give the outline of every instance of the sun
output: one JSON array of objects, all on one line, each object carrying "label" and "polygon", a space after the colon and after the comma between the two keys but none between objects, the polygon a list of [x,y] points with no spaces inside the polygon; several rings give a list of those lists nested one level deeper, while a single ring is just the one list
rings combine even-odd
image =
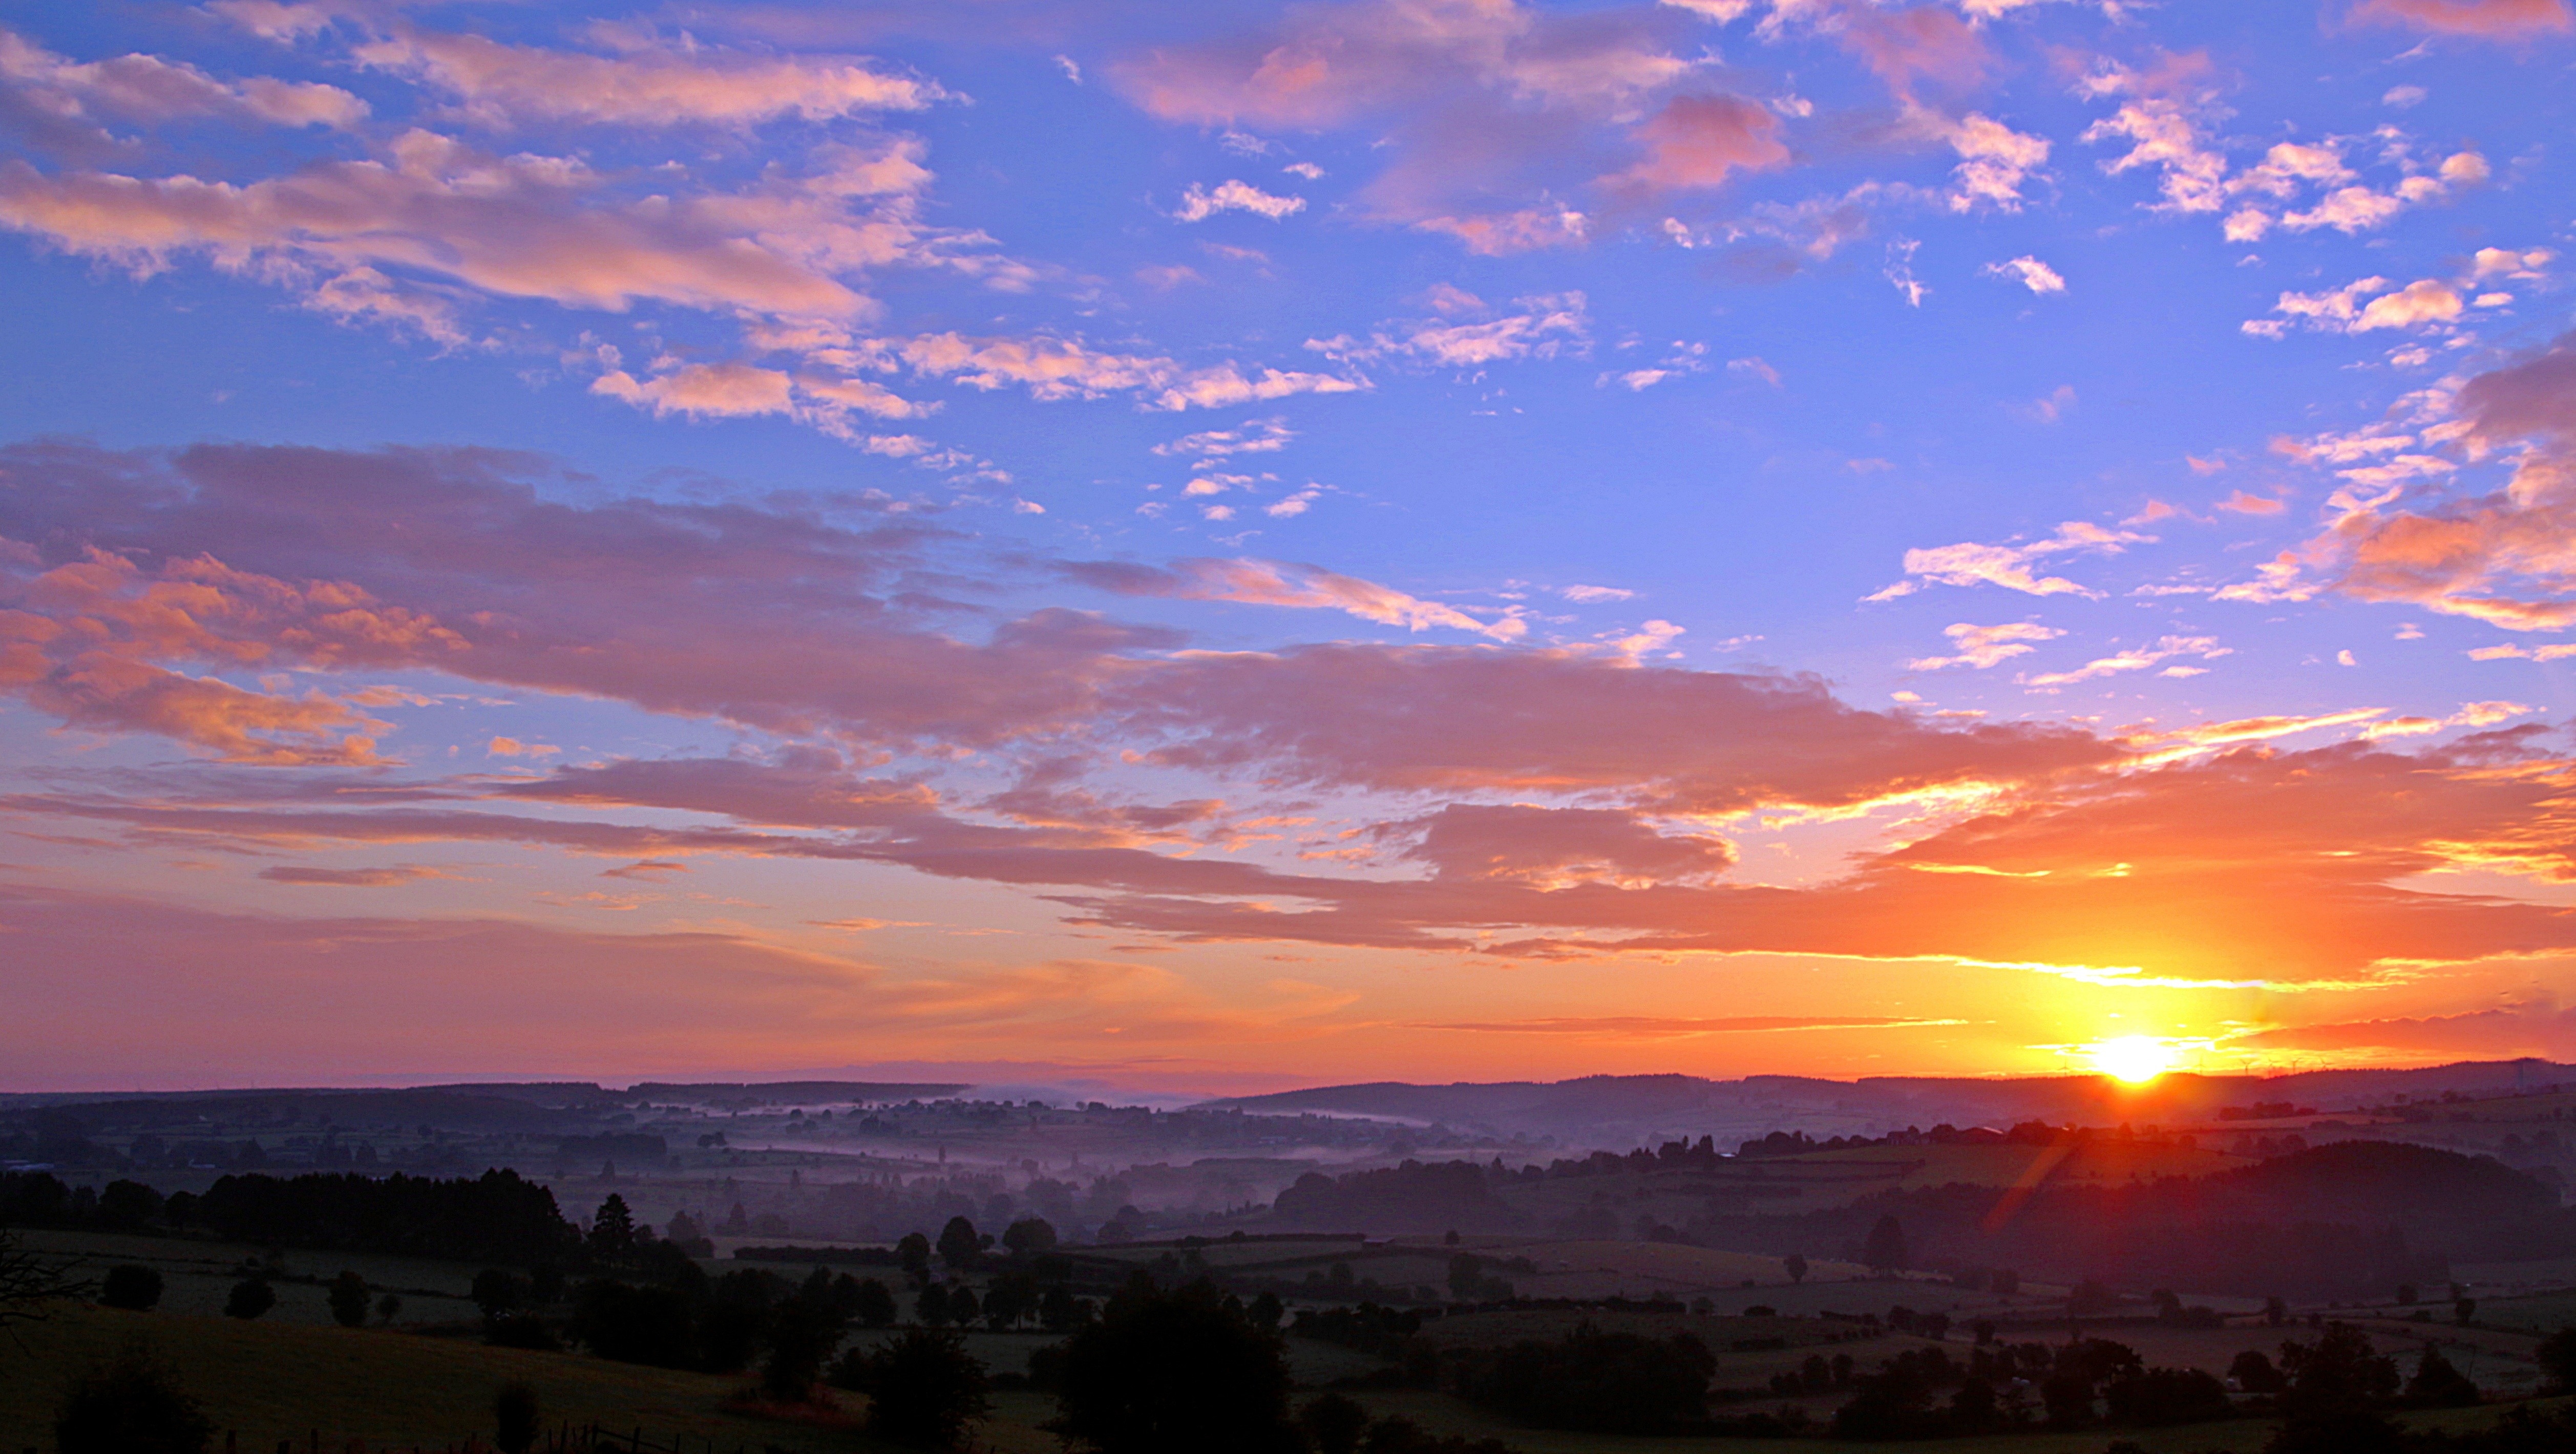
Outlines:
[{"label": "sun", "polygon": [[2169,1042],[2149,1036],[2124,1036],[2094,1043],[2089,1052],[2095,1067],[2102,1074],[2132,1085],[2150,1082],[2173,1066],[2176,1051]]}]

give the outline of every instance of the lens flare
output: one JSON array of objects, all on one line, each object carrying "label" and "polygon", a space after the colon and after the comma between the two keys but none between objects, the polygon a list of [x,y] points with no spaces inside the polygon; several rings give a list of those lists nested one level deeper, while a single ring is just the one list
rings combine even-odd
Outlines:
[{"label": "lens flare", "polygon": [[2147,1036],[2125,1036],[2098,1042],[2090,1048],[2090,1056],[2098,1072],[2128,1084],[2145,1084],[2171,1068],[2175,1060],[2175,1048],[2167,1041]]}]

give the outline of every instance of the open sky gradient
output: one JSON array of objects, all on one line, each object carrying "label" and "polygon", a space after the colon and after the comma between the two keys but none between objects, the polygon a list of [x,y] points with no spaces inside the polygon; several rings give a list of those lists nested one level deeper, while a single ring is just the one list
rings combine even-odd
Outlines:
[{"label": "open sky gradient", "polygon": [[1176,1090],[1645,1071],[1971,1074],[2082,1069],[2096,1041],[2153,1035],[2205,1069],[2576,1054],[2576,17],[2567,1],[1691,0],[1622,4],[1452,0],[882,0],[615,6],[279,0],[0,5],[0,1054],[13,1088],[967,1067]]}]

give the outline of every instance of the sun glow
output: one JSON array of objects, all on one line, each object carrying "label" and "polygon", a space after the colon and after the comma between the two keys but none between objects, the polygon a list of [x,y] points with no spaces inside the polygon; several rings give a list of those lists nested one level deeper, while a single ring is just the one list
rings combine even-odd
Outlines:
[{"label": "sun glow", "polygon": [[2095,1067],[2100,1073],[2129,1084],[2142,1084],[2151,1081],[2171,1068],[2175,1060],[2175,1049],[2169,1042],[2149,1036],[2126,1036],[2097,1042],[2089,1052]]}]

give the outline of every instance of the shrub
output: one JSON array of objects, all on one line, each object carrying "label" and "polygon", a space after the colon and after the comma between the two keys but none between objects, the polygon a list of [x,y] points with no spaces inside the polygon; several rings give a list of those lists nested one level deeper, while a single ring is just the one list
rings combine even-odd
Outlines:
[{"label": "shrub", "polygon": [[2221,1380],[2201,1369],[2151,1368],[2112,1382],[2104,1392],[2111,1419],[2147,1427],[2227,1416],[2232,1406]]},{"label": "shrub", "polygon": [[1100,1321],[1077,1333],[1066,1343],[1059,1416],[1049,1427],[1071,1444],[1086,1444],[1106,1454],[1194,1454],[1213,1449],[1235,1454],[1292,1454],[1301,1440],[1288,1415],[1289,1376],[1280,1335],[1258,1326],[1205,1280],[1166,1292],[1141,1274],[1108,1302]]},{"label": "shrub", "polygon": [[868,1393],[871,1403],[866,1426],[870,1434],[893,1442],[934,1449],[958,1448],[971,1426],[989,1415],[988,1378],[984,1365],[967,1353],[959,1334],[929,1329],[908,1330],[864,1356],[854,1349],[835,1364],[828,1380],[835,1386]]},{"label": "shrub", "polygon": [[527,1383],[515,1381],[502,1386],[495,1399],[495,1444],[502,1454],[525,1454],[535,1443],[541,1428],[540,1408],[536,1394]]},{"label": "shrub", "polygon": [[1306,1404],[1297,1417],[1312,1454],[1356,1454],[1370,1420],[1367,1410],[1354,1400],[1337,1393],[1327,1393]]},{"label": "shrub", "polygon": [[164,1281],[160,1273],[148,1267],[127,1264],[111,1268],[102,1282],[99,1301],[107,1307],[131,1311],[147,1311],[156,1306],[164,1293]]},{"label": "shrub", "polygon": [[264,1277],[246,1277],[235,1284],[229,1293],[223,1310],[226,1316],[247,1320],[257,1319],[272,1308],[276,1301],[276,1294]]},{"label": "shrub", "polygon": [[76,1377],[67,1390],[55,1420],[55,1438],[60,1454],[202,1454],[212,1438],[214,1426],[180,1384],[174,1371],[152,1357],[139,1343]]},{"label": "shrub", "polygon": [[363,1277],[353,1270],[343,1270],[330,1283],[327,1295],[329,1308],[335,1321],[343,1327],[356,1328],[364,1325],[370,1305],[370,1291]]},{"label": "shrub", "polygon": [[1605,1333],[1585,1323],[1554,1344],[1533,1339],[1464,1359],[1458,1374],[1459,1392],[1470,1400],[1536,1427],[1627,1434],[1685,1432],[1706,1419],[1705,1401],[1716,1361],[1701,1341],[1686,1332],[1661,1340],[1625,1333]]},{"label": "shrub", "polygon": [[886,1285],[877,1279],[871,1278],[859,1281],[854,1299],[853,1314],[862,1326],[873,1329],[891,1325],[898,1315],[895,1300]]}]

